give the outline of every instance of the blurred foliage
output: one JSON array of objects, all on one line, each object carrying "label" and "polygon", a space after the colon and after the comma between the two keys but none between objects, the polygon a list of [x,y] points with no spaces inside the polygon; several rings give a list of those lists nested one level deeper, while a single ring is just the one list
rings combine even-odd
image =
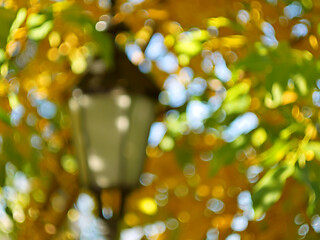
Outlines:
[{"label": "blurred foliage", "polygon": [[[294,1],[267,0],[251,1],[234,0],[196,1],[119,0],[114,7],[108,0],[44,1],[25,0],[21,1],[0,0],[0,187],[0,239],[61,239],[98,238],[100,222],[88,213],[96,210],[93,200],[79,188],[77,180],[77,163],[73,150],[70,129],[72,123],[66,105],[72,91],[94,58],[99,54],[107,66],[112,66],[113,37],[103,32],[112,24],[125,23],[129,30],[118,33],[114,38],[117,44],[143,73],[152,75],[156,83],[163,90],[159,96],[159,114],[146,151],[148,158],[145,171],[141,177],[141,187],[129,196],[121,223],[123,240],[129,235],[135,239],[297,239],[318,239],[320,230],[319,204],[320,188],[319,162],[320,156],[319,128],[320,86],[319,36],[320,32],[319,1],[306,0]],[[117,193],[105,190],[101,197],[108,218],[119,208]],[[93,224],[86,224],[85,219]]]}]

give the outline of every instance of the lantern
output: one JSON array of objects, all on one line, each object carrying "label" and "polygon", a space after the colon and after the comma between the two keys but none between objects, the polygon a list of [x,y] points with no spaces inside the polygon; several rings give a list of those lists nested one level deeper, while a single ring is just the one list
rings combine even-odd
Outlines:
[{"label": "lantern", "polygon": [[82,185],[93,190],[98,190],[112,188],[116,188],[130,190],[139,184],[139,177],[143,169],[145,154],[145,150],[150,127],[154,119],[156,102],[159,90],[150,78],[140,72],[138,68],[131,63],[123,52],[115,48],[115,58],[113,68],[107,69],[103,61],[98,59],[93,61],[88,71],[81,82],[78,89],[73,91],[73,95],[69,102],[69,105],[71,113],[74,143],[79,163],[79,169],[80,181]]}]

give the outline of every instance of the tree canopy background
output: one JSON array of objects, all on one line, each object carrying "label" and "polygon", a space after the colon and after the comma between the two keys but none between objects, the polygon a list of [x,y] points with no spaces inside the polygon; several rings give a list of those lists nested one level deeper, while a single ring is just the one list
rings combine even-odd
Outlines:
[{"label": "tree canopy background", "polygon": [[[106,65],[112,64],[112,37],[104,33],[111,23],[125,23],[129,29],[116,35],[115,41],[142,73],[151,75],[162,91],[159,97],[159,113],[150,133],[145,172],[141,176],[141,188],[129,195],[121,223],[122,239],[225,239],[230,240],[247,239],[318,239],[320,231],[319,203],[320,175],[319,109],[320,103],[319,20],[320,2],[309,0],[290,1],[270,0],[251,1],[229,0],[200,1],[192,0],[117,0],[115,6],[108,0],[49,1],[25,0],[0,0],[0,133],[0,239],[100,239],[106,230],[98,219],[91,212],[97,210],[89,193],[79,188],[77,177],[77,163],[73,149],[70,129],[71,123],[67,103],[72,91],[97,55],[104,59]],[[117,192],[104,191],[101,197],[107,219],[118,209]]]}]

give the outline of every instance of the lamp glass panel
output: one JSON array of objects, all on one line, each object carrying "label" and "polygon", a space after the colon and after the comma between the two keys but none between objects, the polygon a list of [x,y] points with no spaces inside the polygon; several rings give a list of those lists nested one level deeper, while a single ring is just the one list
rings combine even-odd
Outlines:
[{"label": "lamp glass panel", "polygon": [[150,98],[140,95],[128,95],[121,91],[115,91],[110,93],[100,94],[82,95],[76,98],[72,98],[69,103],[72,119],[74,141],[80,165],[80,180],[82,184],[88,187],[102,188],[119,187],[132,188],[138,185],[140,175],[143,169],[143,165],[145,158],[145,149],[147,142],[149,131],[155,115],[155,102]]},{"label": "lamp glass panel", "polygon": [[118,127],[119,125],[119,118],[121,124],[122,109],[118,107],[115,94],[95,94],[93,95],[82,95],[78,100],[80,107],[80,133],[83,140],[83,146],[78,146],[77,152],[84,156],[87,164],[86,168],[88,179],[88,185],[100,188],[106,188],[116,186],[118,186],[121,180],[120,165],[122,137]]},{"label": "lamp glass panel", "polygon": [[141,95],[133,95],[132,98],[132,104],[129,112],[130,120],[130,127],[126,137],[126,144],[124,153],[125,165],[124,185],[128,187],[138,185],[140,175],[143,169],[143,165],[145,158],[145,148],[146,148],[149,131],[155,115],[155,102],[149,98]]}]

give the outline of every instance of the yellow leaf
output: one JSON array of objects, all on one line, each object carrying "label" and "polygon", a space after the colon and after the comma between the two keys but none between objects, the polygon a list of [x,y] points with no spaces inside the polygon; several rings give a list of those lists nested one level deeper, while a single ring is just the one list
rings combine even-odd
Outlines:
[{"label": "yellow leaf", "polygon": [[208,21],[208,25],[210,26],[213,26],[218,28],[228,26],[232,23],[231,22],[228,18],[222,17],[218,17],[214,18],[210,18]]},{"label": "yellow leaf", "polygon": [[224,46],[227,46],[231,48],[239,48],[243,46],[247,43],[247,41],[246,37],[239,35],[234,35],[230,36],[221,38],[221,41]]},{"label": "yellow leaf", "polygon": [[255,130],[253,134],[252,133],[252,137],[251,139],[252,143],[255,147],[259,147],[260,146],[265,142],[267,138],[267,134],[265,130],[266,129],[260,128],[256,130]]},{"label": "yellow leaf", "polygon": [[284,105],[292,103],[296,101],[298,97],[297,95],[298,94],[292,91],[286,91],[283,93],[282,100],[282,105]]}]

